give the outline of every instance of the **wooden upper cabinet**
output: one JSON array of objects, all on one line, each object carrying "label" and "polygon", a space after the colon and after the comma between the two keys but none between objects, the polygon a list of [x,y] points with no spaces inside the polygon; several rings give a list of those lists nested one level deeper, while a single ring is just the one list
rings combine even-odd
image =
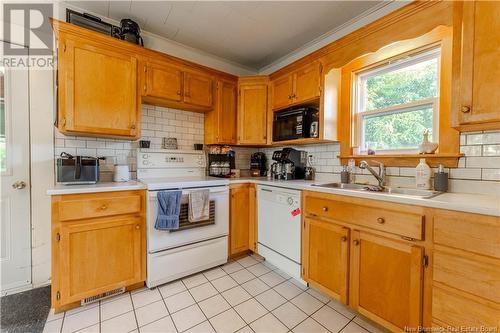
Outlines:
[{"label": "wooden upper cabinet", "polygon": [[348,276],[349,264],[349,229],[330,222],[315,219],[305,218],[304,223],[304,230],[302,234],[302,254],[303,276],[305,280],[329,295],[347,305]]},{"label": "wooden upper cabinet", "polygon": [[248,80],[244,79],[240,79],[239,85],[238,118],[238,138],[237,140],[239,144],[258,145],[263,145],[267,143],[267,123],[268,89],[267,78],[249,78]]},{"label": "wooden upper cabinet", "polygon": [[58,127],[61,132],[72,135],[107,136],[129,138],[135,138],[140,135],[139,120],[141,103],[140,102],[138,84],[138,61],[135,56],[106,45],[67,35],[61,34],[59,40],[58,57]]},{"label": "wooden upper cabinet", "polygon": [[310,100],[316,98],[320,96],[320,83],[321,65],[319,62],[315,62],[300,69],[295,72],[294,87],[294,91],[293,95],[294,103],[299,103]]},{"label": "wooden upper cabinet", "polygon": [[283,107],[285,107],[292,103],[292,98],[291,98],[293,91],[293,75],[287,75],[272,81],[272,94],[273,98],[272,101],[273,105],[273,109],[277,109]]},{"label": "wooden upper cabinet", "polygon": [[202,73],[187,71],[184,74],[184,87],[183,94],[184,102],[188,104],[205,108],[212,108],[213,104],[213,88],[214,90],[213,80],[211,77]]},{"label": "wooden upper cabinet", "polygon": [[182,99],[182,84],[183,74],[180,68],[172,66],[165,62],[153,62],[151,61],[144,64],[145,80],[143,87],[144,95],[159,98],[180,102]]},{"label": "wooden upper cabinet", "polygon": [[60,228],[60,240],[58,244],[59,261],[60,299],[63,304],[79,301],[84,298],[96,295],[119,287],[123,287],[137,283],[144,280],[142,268],[142,221],[140,217],[117,217],[96,221],[83,221],[68,223],[61,223]]},{"label": "wooden upper cabinet", "polygon": [[167,61],[152,58],[145,61],[143,72],[142,89],[143,100],[148,103],[193,111],[204,112],[213,109],[214,81],[211,75],[196,71],[187,68]]},{"label": "wooden upper cabinet", "polygon": [[215,109],[205,114],[205,144],[236,144],[236,139],[237,125],[236,121],[237,103],[237,83],[220,79],[216,84],[217,88],[216,93]]},{"label": "wooden upper cabinet", "polygon": [[408,242],[397,241],[362,231],[353,230],[351,238],[351,263],[350,296],[349,304],[363,315],[379,323],[394,332],[403,332],[405,327],[418,327],[422,325],[423,256],[423,248]]},{"label": "wooden upper cabinet", "polygon": [[315,61],[293,72],[275,79],[271,81],[272,87],[272,108],[277,109],[310,101],[320,96],[321,91],[320,87],[321,79],[321,62]]},{"label": "wooden upper cabinet", "polygon": [[463,126],[466,130],[468,125],[471,130],[492,129],[500,129],[500,113],[499,109],[500,99],[500,3],[493,1],[463,1],[455,4],[457,30],[461,31],[461,65],[459,79],[460,84],[459,103],[455,106],[456,122],[457,127]]}]

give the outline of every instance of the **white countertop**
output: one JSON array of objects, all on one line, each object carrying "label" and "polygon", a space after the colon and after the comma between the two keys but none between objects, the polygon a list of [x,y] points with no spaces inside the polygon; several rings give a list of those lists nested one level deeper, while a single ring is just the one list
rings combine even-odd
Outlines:
[{"label": "white countertop", "polygon": [[500,216],[500,196],[463,193],[444,193],[432,198],[426,199],[412,197],[403,195],[387,194],[371,192],[363,192],[343,189],[327,188],[312,186],[312,184],[323,183],[327,183],[327,181],[316,181],[294,180],[285,181],[275,180],[270,180],[261,177],[252,178],[246,178],[230,179],[230,184],[247,183],[252,183],[301,190],[306,190],[370,199],[387,201],[397,203],[422,206],[434,208],[465,212],[496,216]]},{"label": "white countertop", "polygon": [[[414,198],[410,196],[357,191],[342,189],[316,187],[311,185],[317,183],[322,183],[322,181],[291,180],[285,181],[281,180],[269,180],[264,177],[243,177],[239,178],[228,179],[230,184],[248,183],[252,183],[299,190],[306,190],[363,198],[367,199],[380,200],[397,203],[422,206],[434,208],[496,216],[500,216],[500,196],[463,193],[445,193],[429,199]],[[111,182],[105,182],[92,185],[56,185],[47,191],[47,195],[56,195],[118,191],[131,190],[141,190],[147,188],[146,184],[136,181],[119,183]]]},{"label": "white countertop", "polygon": [[58,184],[46,191],[48,195],[56,195],[77,194],[88,193],[109,192],[116,191],[135,190],[139,190],[146,189],[146,185],[140,182],[136,181],[131,181],[127,182],[103,182],[95,184],[85,185],[66,185]]}]

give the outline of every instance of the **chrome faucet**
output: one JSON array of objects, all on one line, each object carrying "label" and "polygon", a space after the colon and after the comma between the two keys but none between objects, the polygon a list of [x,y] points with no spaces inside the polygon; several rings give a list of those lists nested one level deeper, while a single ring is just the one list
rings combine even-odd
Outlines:
[{"label": "chrome faucet", "polygon": [[386,178],[386,170],[384,164],[380,162],[373,160],[371,161],[375,163],[379,166],[379,171],[378,173],[369,165],[367,161],[363,160],[359,163],[359,168],[363,169],[367,169],[377,180],[379,184],[378,186],[380,190],[383,190],[385,186]]}]

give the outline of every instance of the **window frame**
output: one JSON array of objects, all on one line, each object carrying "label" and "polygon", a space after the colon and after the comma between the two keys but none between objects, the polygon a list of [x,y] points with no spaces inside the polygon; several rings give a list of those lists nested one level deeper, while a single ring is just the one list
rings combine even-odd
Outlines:
[{"label": "window frame", "polygon": [[[460,65],[454,59],[453,26],[445,25],[440,25],[427,32],[414,38],[397,40],[370,50],[340,66],[340,80],[338,108],[337,139],[340,143],[340,163],[345,166],[351,158],[357,162],[363,160],[370,161],[374,160],[383,163],[387,166],[402,167],[415,167],[421,158],[426,158],[428,164],[433,167],[442,164],[446,167],[456,167],[462,154],[459,147],[460,136],[459,132],[451,126],[451,119],[453,115],[452,106],[452,97],[455,92],[452,82],[452,68]],[[374,155],[359,155],[353,143],[354,124],[352,114],[352,101],[354,73],[362,69],[368,69],[377,64],[399,58],[406,54],[418,52],[418,51],[440,46],[441,52],[439,92],[439,148],[434,154],[418,154],[414,153],[394,154],[385,154],[378,152]],[[335,67],[326,67],[331,69]]]},{"label": "window frame", "polygon": [[[351,114],[353,121],[352,146],[357,148],[356,153],[360,155],[367,155],[366,145],[363,122],[367,117],[379,114],[392,115],[390,114],[400,113],[423,106],[428,105],[432,106],[433,112],[433,141],[437,142],[439,139],[439,116],[441,55],[441,46],[432,45],[431,46],[399,55],[393,58],[384,60],[353,72],[352,103]],[[374,76],[383,74],[414,65],[432,59],[437,59],[437,96],[410,102],[393,105],[387,107],[360,112],[364,109],[364,98],[365,87],[363,83],[369,78]],[[378,149],[377,153],[388,154],[386,155],[414,154],[418,153],[418,147],[406,149],[388,149],[384,150]]]}]

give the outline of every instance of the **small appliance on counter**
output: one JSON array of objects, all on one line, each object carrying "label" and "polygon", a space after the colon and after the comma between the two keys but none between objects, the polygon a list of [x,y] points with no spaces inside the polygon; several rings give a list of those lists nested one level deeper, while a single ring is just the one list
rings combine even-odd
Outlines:
[{"label": "small appliance on counter", "polygon": [[271,175],[273,179],[283,180],[300,179],[304,179],[305,177],[306,159],[307,155],[306,151],[300,151],[293,148],[283,148],[282,150],[274,151],[272,158],[275,162],[271,165]]},{"label": "small appliance on counter", "polygon": [[267,175],[267,160],[266,155],[262,152],[258,152],[251,155],[250,167],[252,176],[255,174],[256,177],[262,177]]},{"label": "small appliance on counter", "polygon": [[88,184],[96,184],[99,180],[99,160],[104,160],[104,157],[74,156],[63,151],[57,161],[57,182],[65,185]]},{"label": "small appliance on counter", "polygon": [[318,109],[310,107],[300,107],[302,108],[289,109],[277,112],[274,113],[273,126],[273,141],[280,141],[307,138],[318,137],[319,135],[319,122],[318,124],[319,114]]},{"label": "small appliance on counter", "polygon": [[209,176],[228,178],[231,176],[231,170],[235,168],[235,152],[228,147],[211,147],[208,155],[209,165]]},{"label": "small appliance on counter", "polygon": [[116,164],[114,166],[113,181],[116,182],[125,182],[130,181],[130,177],[129,166],[125,164],[120,165]]}]

